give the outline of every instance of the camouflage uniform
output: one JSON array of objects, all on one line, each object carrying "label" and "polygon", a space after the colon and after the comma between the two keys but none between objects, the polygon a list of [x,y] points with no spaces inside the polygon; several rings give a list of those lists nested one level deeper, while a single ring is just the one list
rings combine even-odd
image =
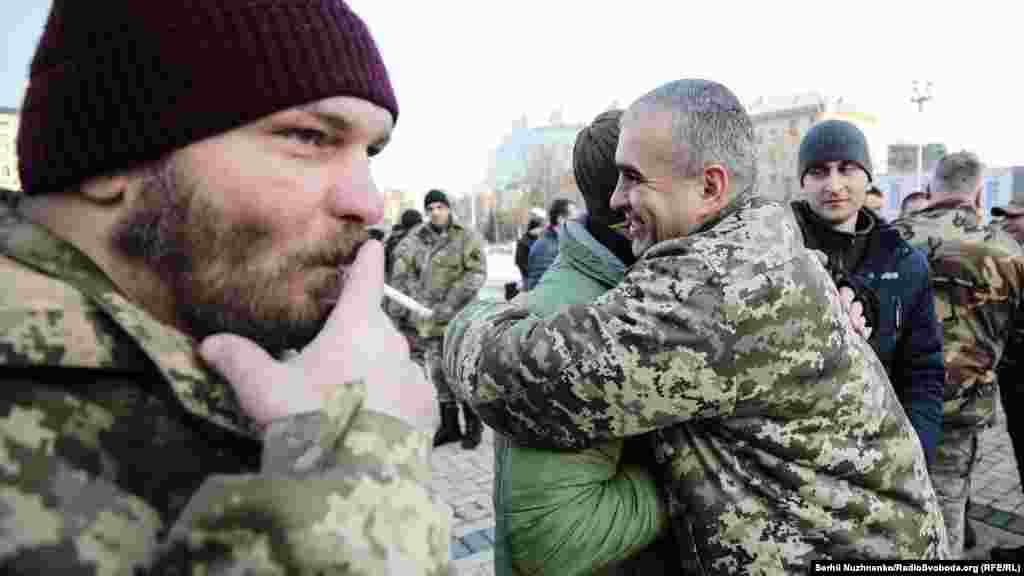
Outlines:
[{"label": "camouflage uniform", "polygon": [[[426,368],[425,350],[422,345],[422,341],[418,336],[418,332],[412,316],[402,307],[396,305],[385,306],[385,311],[392,319],[396,328],[405,338],[409,345],[411,360],[421,367]],[[387,283],[394,287],[396,283],[393,273],[393,268],[395,256],[395,250],[408,235],[411,228],[396,230],[388,237],[386,243],[386,269]]]},{"label": "camouflage uniform", "polygon": [[[970,478],[976,457],[978,432],[983,428],[995,424],[997,393],[996,368],[1005,354],[1012,330],[1022,325],[1022,304],[1024,300],[1024,262],[1019,245],[998,226],[981,226],[974,208],[956,203],[937,203],[922,211],[896,221],[894,225],[908,242],[926,254],[931,265],[938,320],[942,321],[947,375],[944,392],[943,435],[931,473],[935,488],[942,502],[952,554],[962,556],[966,501],[970,490]],[[1024,350],[1009,351],[1018,355]]]},{"label": "camouflage uniform", "polygon": [[435,313],[430,319],[414,318],[413,314],[392,302],[388,303],[388,313],[399,321],[414,320],[420,341],[418,345],[425,353],[428,373],[435,386],[439,402],[453,402],[454,398],[441,367],[441,348],[446,326],[456,313],[476,297],[486,280],[486,256],[477,234],[453,221],[443,232],[437,232],[428,221],[411,230],[407,237],[396,247],[392,286],[419,301]]},{"label": "camouflage uniform", "polygon": [[947,553],[946,532],[921,447],[878,358],[852,328],[831,279],[816,255],[805,248],[792,214],[776,203],[753,196],[744,198],[692,235],[655,244],[630,270],[623,282],[590,305],[574,305],[541,319],[507,303],[480,302],[465,309],[447,329],[445,367],[459,396],[473,403],[484,420],[500,432],[536,447],[584,448],[596,443],[653,431],[669,502],[670,520],[686,564],[709,574],[778,574],[810,571],[810,561],[840,558],[944,558]]},{"label": "camouflage uniform", "polygon": [[118,292],[109,279],[83,253],[5,207],[0,207],[0,394],[0,554],[5,573],[166,574],[447,574],[450,517],[427,490],[429,438],[396,418],[359,409],[368,382],[345,382],[321,412],[298,415],[271,423],[262,437],[239,409],[229,385],[202,366],[191,338],[157,321]]}]

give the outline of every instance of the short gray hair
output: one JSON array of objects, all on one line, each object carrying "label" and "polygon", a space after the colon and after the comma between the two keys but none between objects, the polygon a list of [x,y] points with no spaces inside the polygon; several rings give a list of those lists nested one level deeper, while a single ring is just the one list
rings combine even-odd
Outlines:
[{"label": "short gray hair", "polygon": [[961,151],[943,156],[938,162],[935,168],[931,185],[932,193],[969,195],[974,193],[980,183],[984,166],[976,154],[966,151]]},{"label": "short gray hair", "polygon": [[756,143],[752,121],[736,95],[722,84],[702,79],[681,79],[661,86],[639,98],[630,108],[631,113],[642,107],[652,106],[671,113],[673,117],[673,161],[678,174],[688,177],[698,177],[705,166],[716,163],[723,165],[737,184],[733,196],[752,186],[757,180],[757,162]]}]

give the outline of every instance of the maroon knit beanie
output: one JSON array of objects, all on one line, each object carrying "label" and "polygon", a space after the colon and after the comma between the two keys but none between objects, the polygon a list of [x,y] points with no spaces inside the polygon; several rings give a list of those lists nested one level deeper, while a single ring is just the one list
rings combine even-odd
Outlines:
[{"label": "maroon knit beanie", "polygon": [[30,81],[21,113],[17,144],[20,180],[27,195],[58,191],[104,173],[128,169],[159,159],[175,149],[248,123],[278,111],[335,96],[363,98],[388,110],[397,121],[398,107],[384,63],[365,24],[340,0],[108,0],[100,4],[78,0],[55,0],[30,68]]}]

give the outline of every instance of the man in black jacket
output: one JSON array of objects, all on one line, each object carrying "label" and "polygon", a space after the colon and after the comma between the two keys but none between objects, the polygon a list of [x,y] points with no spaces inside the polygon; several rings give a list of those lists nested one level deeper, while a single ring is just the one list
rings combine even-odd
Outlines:
[{"label": "man in black jacket", "polygon": [[864,205],[871,180],[871,162],[865,137],[852,123],[832,119],[814,126],[806,135],[799,149],[798,174],[805,199],[792,204],[807,247],[824,252],[828,257],[828,267],[837,283],[849,285],[865,305],[865,315],[872,324],[871,343],[882,362],[921,441],[927,460],[933,461],[941,430],[944,374],[942,338],[936,316],[927,258],[903,240],[897,231],[880,220]]},{"label": "man in black jacket", "polygon": [[530,250],[533,244],[544,230],[544,223],[543,219],[534,216],[529,219],[526,230],[516,243],[515,262],[521,274],[522,282],[522,286],[525,290],[528,272],[528,262]]}]

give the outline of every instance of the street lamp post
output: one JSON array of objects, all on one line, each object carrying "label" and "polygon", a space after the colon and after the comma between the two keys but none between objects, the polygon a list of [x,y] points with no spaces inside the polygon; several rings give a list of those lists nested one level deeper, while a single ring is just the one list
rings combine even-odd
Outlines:
[{"label": "street lamp post", "polygon": [[[915,80],[912,84],[913,95],[910,102],[917,104],[919,112],[923,115],[924,103],[933,99],[932,88],[932,82],[928,81],[922,90],[919,81]],[[917,191],[922,191],[923,151],[924,144],[922,139],[918,144],[916,186]],[[921,134],[917,135],[921,140]],[[918,119],[923,121],[923,117]]]}]

